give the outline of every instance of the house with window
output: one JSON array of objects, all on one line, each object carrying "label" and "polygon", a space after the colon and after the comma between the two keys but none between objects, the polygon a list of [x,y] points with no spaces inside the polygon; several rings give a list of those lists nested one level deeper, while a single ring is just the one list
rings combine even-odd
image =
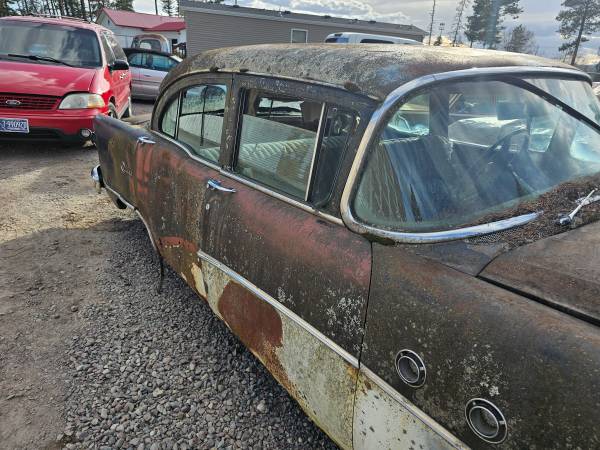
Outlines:
[{"label": "house with window", "polygon": [[416,40],[422,42],[427,33],[415,26],[335,17],[327,15],[319,15],[296,13],[285,10],[280,11],[245,7],[192,0],[180,0],[179,5],[185,19],[188,36],[187,45],[188,55],[215,48],[268,43],[313,43],[324,42],[329,34],[343,32],[353,32],[392,36]]},{"label": "house with window", "polygon": [[186,27],[184,19],[180,17],[174,17],[110,9],[111,8],[103,8],[99,14],[96,22],[114,32],[121,47],[130,47],[135,36],[142,34],[159,34],[168,39],[172,46],[178,43],[186,42]]}]

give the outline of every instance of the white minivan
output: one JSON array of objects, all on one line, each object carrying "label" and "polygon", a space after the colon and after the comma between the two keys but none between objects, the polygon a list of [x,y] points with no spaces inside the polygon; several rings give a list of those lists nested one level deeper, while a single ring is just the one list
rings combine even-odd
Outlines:
[{"label": "white minivan", "polygon": [[325,41],[327,43],[347,43],[354,44],[362,43],[383,44],[393,44],[416,45],[423,45],[423,43],[412,39],[403,38],[391,36],[349,32],[341,32],[339,33],[335,33],[328,35]]}]

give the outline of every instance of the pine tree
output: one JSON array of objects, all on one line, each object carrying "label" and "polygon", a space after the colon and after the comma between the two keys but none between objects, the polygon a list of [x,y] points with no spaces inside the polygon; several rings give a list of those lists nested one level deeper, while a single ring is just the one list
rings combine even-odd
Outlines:
[{"label": "pine tree", "polygon": [[464,21],[463,19],[466,8],[470,5],[471,0],[460,0],[457,8],[452,30],[453,36],[453,40],[452,45],[455,46],[459,43],[460,35],[464,27]]},{"label": "pine tree", "polygon": [[521,53],[536,54],[539,49],[535,41],[535,34],[522,25],[519,25],[514,28],[507,34],[506,41],[504,45],[504,50],[511,52]]},{"label": "pine tree", "polygon": [[114,9],[126,11],[134,11],[133,6],[133,0],[115,0],[110,6]]},{"label": "pine tree", "polygon": [[562,4],[562,9],[556,18],[560,23],[559,32],[563,38],[569,40],[559,47],[559,51],[571,53],[571,65],[575,64],[581,43],[586,42],[589,40],[586,36],[600,30],[600,0],[564,0]]},{"label": "pine tree", "polygon": [[471,46],[478,41],[488,48],[495,48],[497,44],[501,41],[500,34],[503,29],[502,24],[504,17],[510,16],[515,20],[523,10],[520,6],[520,0],[474,0],[472,15],[467,18],[467,24],[465,34]]},{"label": "pine tree", "polygon": [[0,0],[0,17],[13,15],[16,13],[13,0]]},{"label": "pine tree", "polygon": [[162,11],[167,15],[169,16],[173,16],[175,12],[175,4],[174,0],[161,0],[162,7]]}]

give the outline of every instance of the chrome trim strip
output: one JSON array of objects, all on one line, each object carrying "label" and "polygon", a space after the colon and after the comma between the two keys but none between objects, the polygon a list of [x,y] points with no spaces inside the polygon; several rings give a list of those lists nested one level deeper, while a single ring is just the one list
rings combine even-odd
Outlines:
[{"label": "chrome trim strip", "polygon": [[545,67],[511,66],[507,67],[475,68],[429,75],[414,79],[391,92],[379,108],[374,112],[361,141],[351,168],[343,193],[340,208],[343,221],[349,229],[361,235],[366,233],[403,243],[411,244],[441,242],[483,235],[504,230],[525,224],[537,218],[540,213],[533,213],[507,219],[483,225],[452,230],[427,233],[417,233],[388,231],[362,224],[353,216],[350,203],[358,186],[358,176],[368,153],[368,149],[377,137],[376,133],[389,112],[413,92],[442,81],[461,80],[476,78],[486,78],[509,75],[522,76],[538,76],[543,75],[570,78],[578,78],[584,81],[591,82],[590,76],[576,69]]},{"label": "chrome trim strip", "polygon": [[227,266],[201,250],[196,253],[200,259],[214,266],[229,276],[236,282],[273,307],[280,313],[284,315],[303,328],[355,368],[359,367],[358,359],[342,348],[311,325],[293,312],[282,305],[271,296]]},{"label": "chrome trim strip", "polygon": [[316,138],[313,150],[309,172],[309,176],[304,199],[306,201],[308,201],[310,193],[313,176],[314,165],[316,160],[317,153],[320,147],[322,147],[322,138],[321,133],[323,129],[324,121],[325,117],[324,117],[326,109],[326,103],[322,103],[322,108],[320,114],[319,123],[316,135]]},{"label": "chrome trim strip", "polygon": [[301,202],[292,199],[284,195],[269,189],[265,187],[233,173],[229,172],[215,164],[197,157],[190,152],[187,148],[177,141],[170,137],[156,130],[150,130],[156,134],[177,146],[187,153],[190,158],[216,171],[221,175],[236,181],[284,202],[308,212],[318,217],[340,226],[345,226],[343,221],[339,218],[330,215]]},{"label": "chrome trim strip", "polygon": [[363,363],[359,369],[368,379],[377,385],[387,394],[395,400],[411,414],[443,439],[445,440],[456,449],[465,450],[470,448],[431,417],[403,396],[385,381],[364,365]]},{"label": "chrome trim strip", "polygon": [[115,195],[126,207],[132,209],[132,210],[136,210],[136,208],[122,197],[122,196],[105,182],[104,183],[104,187],[109,191]]}]

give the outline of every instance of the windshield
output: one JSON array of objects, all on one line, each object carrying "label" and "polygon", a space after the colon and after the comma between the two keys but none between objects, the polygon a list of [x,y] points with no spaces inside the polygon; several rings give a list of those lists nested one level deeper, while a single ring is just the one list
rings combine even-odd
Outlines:
[{"label": "windshield", "polygon": [[[529,201],[565,182],[579,179],[600,172],[600,133],[594,124],[600,122],[600,107],[589,85],[582,81],[550,79],[529,79],[513,83],[497,81],[461,82],[436,86],[412,96],[392,115],[367,157],[353,205],[355,216],[364,223],[380,228],[402,231],[441,231],[485,221],[486,216],[495,215],[524,201]],[[559,102],[564,103],[578,112],[571,111]],[[546,91],[556,99],[548,98]]]},{"label": "windshield", "polygon": [[[66,26],[31,22],[5,20],[1,22],[0,31],[0,55],[5,56],[10,54],[42,57],[55,59],[73,66],[82,67],[102,67],[101,55],[97,35],[93,31]],[[42,64],[54,64],[43,60]]]}]

